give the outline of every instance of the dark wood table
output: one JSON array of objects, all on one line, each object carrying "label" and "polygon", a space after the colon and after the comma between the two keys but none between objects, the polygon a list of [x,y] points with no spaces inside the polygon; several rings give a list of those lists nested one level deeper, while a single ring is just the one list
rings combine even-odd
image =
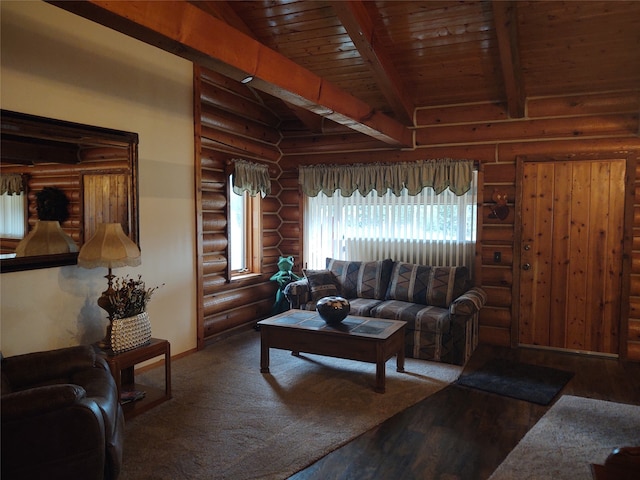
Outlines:
[{"label": "dark wood table", "polygon": [[[152,408],[161,403],[171,398],[171,377],[170,344],[167,340],[152,338],[149,344],[118,354],[96,349],[105,359],[115,380],[119,395],[126,391],[144,391],[146,395],[142,399],[122,404],[125,418],[129,419]],[[136,364],[152,359],[159,356],[164,356],[165,378],[165,389],[160,389],[140,384],[135,381],[134,369]]]},{"label": "dark wood table", "polygon": [[375,392],[385,393],[385,362],[395,354],[397,358],[397,372],[404,372],[404,342],[406,322],[353,316],[349,316],[340,324],[336,326],[327,325],[315,311],[291,310],[258,322],[261,334],[261,359],[260,368],[262,373],[269,373],[269,348],[291,350],[295,356],[302,352],[367,362],[376,364],[376,377]]}]

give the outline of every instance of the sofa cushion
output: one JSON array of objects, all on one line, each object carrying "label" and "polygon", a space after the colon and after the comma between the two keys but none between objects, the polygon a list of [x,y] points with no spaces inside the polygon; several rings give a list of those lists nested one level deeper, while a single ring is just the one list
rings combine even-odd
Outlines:
[{"label": "sofa cushion", "polygon": [[330,270],[303,270],[303,273],[307,280],[312,302],[315,302],[321,298],[328,296],[335,296],[340,294],[338,284],[335,276]]},{"label": "sofa cushion", "polygon": [[468,281],[468,269],[464,267],[437,267],[400,262],[396,262],[392,272],[387,293],[385,299],[403,301],[447,308],[451,302],[464,292]]},{"label": "sofa cushion", "polygon": [[341,294],[348,299],[357,298],[365,298],[383,300],[385,296],[388,285],[393,263],[391,259],[379,261],[362,262],[356,261],[346,261],[327,258],[326,261],[327,269],[334,273],[341,287]]},{"label": "sofa cushion", "polygon": [[405,355],[411,358],[450,362],[453,348],[451,336],[452,327],[448,309],[434,306],[426,306],[414,303],[394,300],[387,300],[372,309],[371,313],[372,317],[406,321],[405,340]]},{"label": "sofa cushion", "polygon": [[371,317],[371,310],[380,304],[382,300],[363,298],[355,298],[349,300],[350,304],[350,315],[353,315],[367,317]]},{"label": "sofa cushion", "polygon": [[410,302],[394,300],[386,300],[371,309],[371,317],[404,321],[407,322],[406,330],[414,330],[438,332],[448,332],[450,328],[450,318],[448,309],[434,306],[427,306]]}]

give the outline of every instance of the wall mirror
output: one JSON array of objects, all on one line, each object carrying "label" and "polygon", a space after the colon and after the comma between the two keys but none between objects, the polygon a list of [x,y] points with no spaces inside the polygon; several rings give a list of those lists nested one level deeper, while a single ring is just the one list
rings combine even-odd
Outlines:
[{"label": "wall mirror", "polygon": [[[68,216],[59,225],[79,248],[93,235],[99,223],[120,222],[124,231],[134,242],[139,243],[138,200],[138,134],[63,121],[4,110],[0,110],[1,129],[0,146],[0,175],[2,179],[2,200],[13,202],[0,204],[1,209],[10,208],[14,225],[7,225],[8,211],[0,211],[2,217],[0,237],[0,272],[6,272],[75,264],[78,252],[34,255],[22,253],[16,256],[16,248],[24,236],[34,229],[39,221],[37,199],[45,189],[64,193],[68,201]],[[8,190],[22,190],[20,195],[13,193],[10,200]]]}]

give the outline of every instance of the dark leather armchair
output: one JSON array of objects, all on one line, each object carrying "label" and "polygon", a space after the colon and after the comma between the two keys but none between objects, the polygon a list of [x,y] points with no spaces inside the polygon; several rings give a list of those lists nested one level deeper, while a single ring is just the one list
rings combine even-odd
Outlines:
[{"label": "dark leather armchair", "polygon": [[119,475],[122,458],[124,419],[115,383],[104,360],[89,346],[79,346],[3,358],[1,362],[2,387],[1,404],[1,475],[3,480],[18,479],[116,479]]},{"label": "dark leather armchair", "polygon": [[604,465],[594,464],[591,465],[593,480],[635,480],[640,478],[640,447],[635,446],[633,447],[625,447],[615,448],[606,459]]}]

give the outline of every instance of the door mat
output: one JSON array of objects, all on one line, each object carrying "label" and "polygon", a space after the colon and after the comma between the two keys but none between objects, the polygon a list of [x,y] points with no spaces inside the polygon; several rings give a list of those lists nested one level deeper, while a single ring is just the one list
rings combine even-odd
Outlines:
[{"label": "door mat", "polygon": [[548,405],[573,376],[575,373],[548,367],[528,364],[500,359],[492,359],[479,369],[468,374],[464,374],[457,380],[456,384],[481,390],[542,405]]}]

